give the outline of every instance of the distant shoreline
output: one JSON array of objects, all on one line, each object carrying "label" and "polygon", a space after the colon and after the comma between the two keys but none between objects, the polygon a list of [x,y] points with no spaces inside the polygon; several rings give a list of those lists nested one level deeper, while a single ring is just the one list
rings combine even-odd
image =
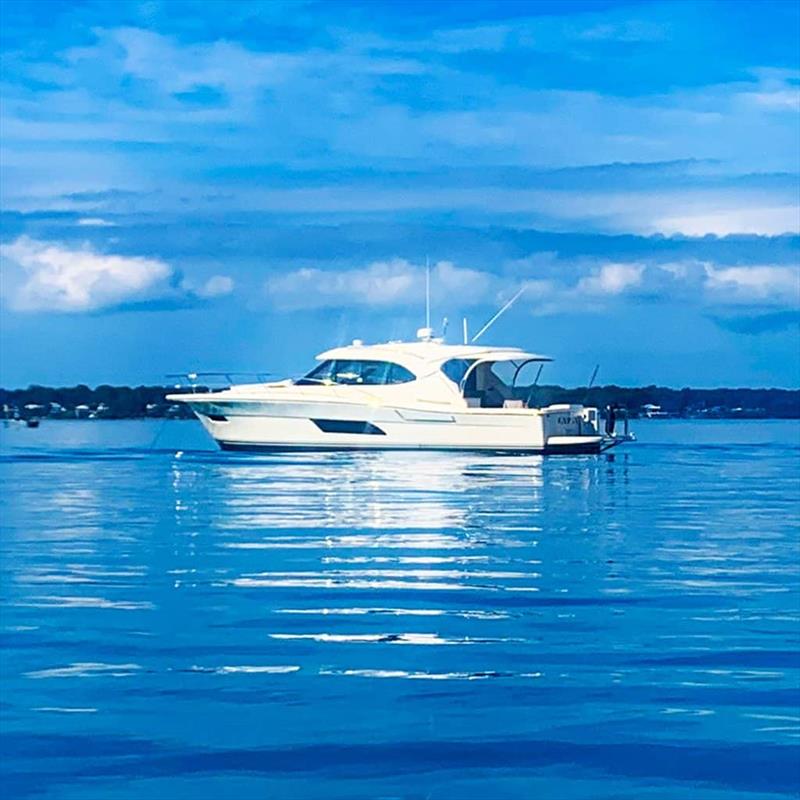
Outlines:
[{"label": "distant shoreline", "polygon": [[[544,406],[554,403],[576,403],[605,408],[610,405],[627,410],[631,417],[730,419],[800,419],[800,390],[728,388],[704,389],[660,387],[656,386],[636,387],[604,386],[567,388],[549,385],[520,387],[516,390],[519,397],[530,398],[533,405]],[[23,389],[0,389],[0,417],[7,419],[133,419],[162,418],[191,419],[193,415],[186,405],[168,403],[166,395],[177,390],[174,386],[122,386],[100,385],[93,388],[80,384],[72,387],[50,387],[33,385]]]}]

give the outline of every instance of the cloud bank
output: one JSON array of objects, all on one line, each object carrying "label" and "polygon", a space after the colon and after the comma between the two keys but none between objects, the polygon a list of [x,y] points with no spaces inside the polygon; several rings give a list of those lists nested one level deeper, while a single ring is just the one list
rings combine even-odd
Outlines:
[{"label": "cloud bank", "polygon": [[[431,286],[438,305],[459,309],[500,304],[523,285],[526,290],[521,303],[537,314],[607,311],[622,302],[654,305],[678,302],[720,313],[727,311],[771,312],[777,309],[800,309],[800,266],[756,265],[727,267],[696,260],[673,262],[607,262],[585,259],[569,265],[552,258],[550,253],[540,257],[506,263],[499,272],[463,267],[444,261],[431,266]],[[368,307],[374,309],[419,307],[424,301],[425,267],[399,258],[347,270],[303,268],[270,277],[265,284],[266,295],[274,310],[285,311]]]}]

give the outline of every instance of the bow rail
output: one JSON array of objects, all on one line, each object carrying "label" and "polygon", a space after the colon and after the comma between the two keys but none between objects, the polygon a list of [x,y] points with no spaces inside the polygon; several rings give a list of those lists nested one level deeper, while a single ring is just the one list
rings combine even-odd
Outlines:
[{"label": "bow rail", "polygon": [[183,373],[168,373],[164,376],[170,379],[185,379],[186,383],[176,383],[173,388],[180,390],[189,388],[193,394],[197,391],[219,391],[229,388],[238,382],[248,382],[255,378],[254,382],[263,383],[268,382],[268,377],[273,373],[265,372],[215,371],[192,371]]}]

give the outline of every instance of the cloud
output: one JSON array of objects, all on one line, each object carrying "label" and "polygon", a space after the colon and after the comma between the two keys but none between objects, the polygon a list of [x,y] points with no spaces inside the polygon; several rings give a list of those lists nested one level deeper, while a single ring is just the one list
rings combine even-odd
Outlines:
[{"label": "cloud", "polygon": [[252,53],[238,44],[223,40],[205,43],[179,45],[174,39],[144,28],[120,27],[108,29],[95,29],[96,43],[88,46],[70,48],[63,54],[64,60],[74,70],[81,72],[100,62],[105,63],[110,70],[109,78],[122,75],[148,82],[166,96],[193,93],[206,90],[221,91],[236,97],[250,96],[254,89],[281,80],[294,60],[292,56],[275,53]]},{"label": "cloud", "polygon": [[756,206],[744,195],[733,191],[725,200],[728,205],[739,203],[739,207],[730,207],[724,210],[711,211],[707,207],[692,214],[683,214],[658,218],[652,222],[652,229],[670,235],[675,233],[692,236],[742,234],[779,235],[800,230],[800,207],[796,204],[789,204],[773,206]]},{"label": "cloud", "polygon": [[[601,259],[562,260],[547,252],[535,257],[504,261],[498,271],[460,267],[450,262],[438,262],[432,269],[432,292],[438,306],[451,310],[480,306],[496,307],[523,285],[526,291],[519,303],[539,316],[571,312],[599,313],[622,304],[679,304],[722,318],[731,312],[759,317],[772,309],[800,309],[800,274],[796,267],[777,265],[723,266],[695,259],[675,261],[609,261]],[[400,259],[370,263],[366,268],[331,269],[303,268],[271,277],[265,285],[272,306],[282,310],[367,307],[376,310],[421,305],[424,301],[425,267]]]},{"label": "cloud", "polygon": [[197,295],[204,298],[211,298],[223,296],[231,293],[234,288],[234,282],[231,277],[222,275],[215,275],[208,279],[196,292]]},{"label": "cloud", "polygon": [[[266,292],[274,306],[283,310],[298,309],[341,308],[365,306],[375,308],[405,306],[424,302],[425,282],[425,266],[412,264],[402,258],[372,263],[365,267],[340,271],[305,268],[272,277],[266,283]],[[471,306],[479,304],[499,288],[498,279],[489,273],[458,267],[449,262],[443,261],[431,266],[432,291],[439,296]]]},{"label": "cloud", "polygon": [[[64,53],[64,60],[80,75],[90,71],[99,63],[106,65],[109,81],[141,83],[148,107],[168,111],[173,118],[190,112],[194,120],[249,123],[271,98],[281,100],[297,93],[313,92],[324,105],[330,107],[330,101],[345,100],[348,93],[343,76],[367,82],[385,76],[413,75],[423,71],[422,65],[412,59],[398,57],[393,54],[364,52],[351,47],[325,48],[309,46],[290,52],[281,47],[255,49],[225,38],[199,42],[185,42],[175,37],[141,27],[95,28],[96,42],[88,46],[72,48]],[[325,88],[335,83],[338,97],[323,98]],[[291,109],[283,108],[282,113],[289,113]]]},{"label": "cloud", "polygon": [[[377,19],[354,31],[353,20],[342,21],[323,37],[299,37],[290,48],[268,36],[251,38],[243,23],[239,38],[218,34],[179,36],[178,17],[159,31],[145,24],[114,25],[110,14],[104,26],[85,31],[86,47],[56,48],[28,57],[10,52],[4,76],[5,208],[66,208],[64,196],[117,187],[142,190],[141,198],[126,205],[140,212],[201,209],[216,192],[218,207],[318,215],[418,214],[431,209],[462,219],[479,219],[557,230],[594,230],[694,235],[744,233],[774,234],[800,229],[797,201],[797,72],[753,67],[743,61],[727,79],[720,78],[702,51],[703,66],[681,82],[666,48],[665,34],[688,21],[657,7],[497,19],[491,24],[411,25],[407,36],[388,37]],[[716,160],[722,179],[710,188],[691,168],[656,175],[645,190],[625,183],[625,169],[585,176],[584,186],[543,176],[546,167],[577,168],[612,162],[671,162],[690,164]],[[744,171],[791,173],[792,185],[736,186]],[[213,171],[237,165],[251,185],[221,185]],[[485,183],[464,185],[452,171],[486,168]],[[526,185],[505,182],[487,173],[504,168],[528,177]],[[373,178],[353,186],[338,177],[357,165]],[[415,186],[407,171],[429,169],[426,186]],[[262,180],[255,166],[272,167],[274,180]],[[650,68],[669,83],[649,87]],[[81,213],[103,216],[109,209],[80,207]],[[646,84],[629,91],[627,75]],[[319,180],[320,168],[334,176],[324,185]],[[599,48],[609,56],[598,70]]]},{"label": "cloud", "polygon": [[578,283],[577,288],[578,292],[594,295],[618,295],[630,288],[640,285],[645,265],[635,264],[629,264],[613,263],[604,265],[595,274],[582,278]]},{"label": "cloud", "polygon": [[20,210],[74,211],[88,219],[114,219],[118,225],[132,214],[171,213],[184,217],[211,212],[293,215],[299,218],[329,215],[340,221],[351,219],[373,219],[380,214],[397,219],[418,219],[421,212],[445,214],[453,221],[491,220],[500,225],[545,230],[702,236],[740,234],[776,235],[800,230],[800,209],[797,203],[798,176],[791,174],[730,174],[714,163],[684,161],[625,164],[603,164],[571,169],[547,169],[495,167],[478,164],[444,169],[438,166],[409,171],[396,169],[378,172],[364,168],[345,171],[242,165],[211,169],[209,177],[215,184],[203,192],[190,192],[183,183],[165,185],[162,190],[137,193],[68,193],[48,199],[30,195],[9,205]]},{"label": "cloud", "polygon": [[761,108],[778,112],[790,112],[796,115],[800,110],[800,70],[792,69],[763,68],[752,71],[759,77],[759,86],[757,91],[743,92],[741,96],[742,102],[752,104],[757,108]]},{"label": "cloud", "polygon": [[[39,241],[22,235],[11,243],[0,245],[3,267],[4,284],[16,284],[10,293],[10,304],[16,311],[31,312],[53,311],[69,313],[93,312],[144,303],[186,303],[227,293],[234,287],[231,279],[224,276],[213,276],[195,293],[181,281],[181,276],[169,265],[160,259],[99,253],[87,243],[75,246],[57,242]],[[22,274],[12,275],[14,267]]]},{"label": "cloud", "polygon": [[77,220],[77,225],[83,227],[111,227],[115,226],[115,223],[98,217],[84,217]]},{"label": "cloud", "polygon": [[730,267],[717,269],[707,264],[706,269],[707,278],[705,285],[708,294],[713,300],[730,304],[757,305],[800,306],[800,267],[755,265],[757,266]]},{"label": "cloud", "polygon": [[643,19],[629,18],[604,9],[602,13],[590,14],[583,13],[556,15],[539,15],[499,21],[493,24],[480,24],[467,27],[444,28],[434,31],[427,37],[404,45],[416,51],[426,49],[433,52],[450,55],[463,55],[481,53],[522,52],[530,55],[537,52],[546,54],[568,52],[579,58],[588,58],[592,44],[655,42],[663,40],[666,36],[668,26],[664,23]]}]

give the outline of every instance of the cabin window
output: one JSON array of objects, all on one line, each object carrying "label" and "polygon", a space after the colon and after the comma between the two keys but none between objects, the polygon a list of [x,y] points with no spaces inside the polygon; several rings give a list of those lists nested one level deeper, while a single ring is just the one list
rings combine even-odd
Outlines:
[{"label": "cabin window", "polygon": [[413,381],[417,378],[413,373],[401,365],[391,362],[367,360],[326,360],[319,365],[304,377],[296,382],[299,385],[324,385],[328,384],[361,385],[380,385],[399,384]]},{"label": "cabin window", "polygon": [[475,363],[475,359],[451,359],[444,363],[441,368],[442,372],[452,381],[459,386],[470,366]]},{"label": "cabin window", "polygon": [[408,369],[396,363],[391,363],[389,370],[387,383],[392,384],[396,384],[410,382],[416,380],[416,376]]}]

